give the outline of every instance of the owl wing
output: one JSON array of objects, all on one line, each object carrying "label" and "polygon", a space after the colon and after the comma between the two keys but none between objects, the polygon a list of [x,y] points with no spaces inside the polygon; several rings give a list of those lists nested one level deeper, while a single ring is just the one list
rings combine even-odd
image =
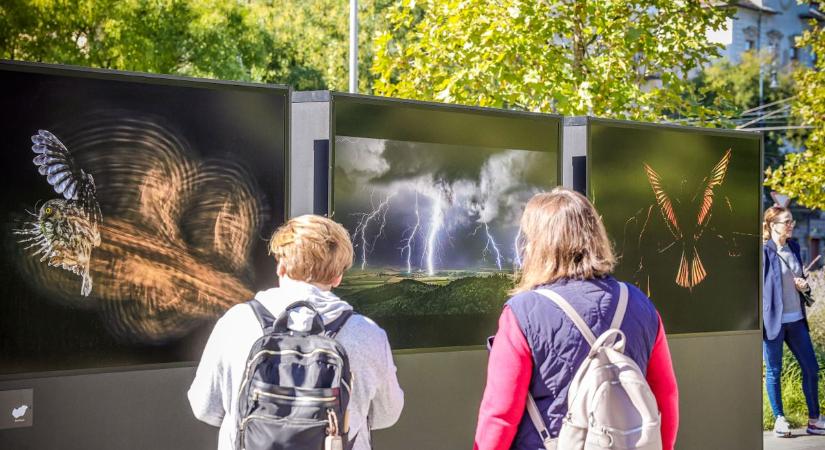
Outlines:
[{"label": "owl wing", "polygon": [[709,218],[710,211],[713,205],[714,187],[721,185],[724,181],[731,158],[731,149],[728,149],[717,164],[713,168],[708,178],[705,179],[700,208],[697,217],[697,225],[704,225]]},{"label": "owl wing", "polygon": [[98,223],[101,218],[100,208],[96,198],[96,189],[93,177],[78,167],[68,149],[57,137],[47,130],[38,130],[37,134],[32,136],[32,150],[36,155],[32,162],[38,167],[38,172],[46,177],[47,182],[52,185],[56,193],[61,194],[67,200],[78,202],[83,210],[94,223]]},{"label": "owl wing", "polygon": [[647,164],[643,163],[644,168],[649,182],[654,194],[661,213],[669,230],[676,240],[682,237],[682,233],[679,226],[677,217],[674,211],[671,200],[662,187],[661,179],[658,173]]}]

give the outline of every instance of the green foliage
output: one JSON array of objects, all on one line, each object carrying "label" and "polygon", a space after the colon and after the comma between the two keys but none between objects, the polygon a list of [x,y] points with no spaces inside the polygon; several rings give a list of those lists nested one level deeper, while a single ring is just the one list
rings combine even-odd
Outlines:
[{"label": "green foliage", "polygon": [[[346,89],[348,72],[348,2],[337,0],[297,0],[240,2],[233,0],[7,0],[0,5],[0,58],[167,74],[174,74],[223,79],[291,84],[297,89]],[[360,33],[361,49],[369,49],[368,41],[383,16],[381,12],[390,0],[360,0],[361,29]],[[362,74],[367,75],[371,53],[361,51]],[[368,89],[370,82],[369,76],[361,76],[361,88]]]},{"label": "green foliage", "polygon": [[719,46],[706,40],[706,30],[721,28],[733,10],[728,8],[706,8],[702,2],[624,0],[608,1],[567,1],[505,0],[494,2],[479,0],[403,0],[389,10],[389,30],[376,37],[375,60],[372,70],[376,77],[375,92],[380,95],[575,115],[585,114],[630,119],[655,120],[667,115],[716,116],[700,104],[694,88],[684,75],[718,54]]},{"label": "green foliage", "polygon": [[[778,86],[770,87],[770,70],[772,57],[768,51],[758,54],[752,50],[741,54],[738,62],[722,59],[707,67],[693,80],[702,96],[702,102],[709,109],[717,111],[720,118],[716,124],[732,127],[736,125],[730,118],[740,117],[745,111],[760,106],[759,90],[760,66],[763,73],[763,92],[762,105],[788,99],[794,95],[795,90],[793,74],[796,65],[790,65],[780,69],[777,75]],[[765,133],[765,165],[771,167],[777,167],[785,160],[780,148],[786,142],[796,146],[801,145],[798,134],[793,132],[772,131]],[[782,107],[782,104],[768,110]]]},{"label": "green foliage", "polygon": [[771,188],[795,198],[797,203],[808,208],[825,209],[825,29],[812,22],[812,28],[804,33],[797,43],[799,47],[809,46],[816,58],[814,67],[797,71],[795,75],[797,94],[793,107],[794,116],[798,118],[799,123],[812,127],[805,142],[806,151],[787,155],[784,164],[777,169],[768,171],[765,184]]},{"label": "green foliage", "polygon": [[759,54],[753,51],[748,51],[740,54],[740,60],[734,63],[728,59],[722,59],[705,68],[694,80],[705,97],[705,103],[709,106],[714,106],[721,112],[730,111],[737,116],[746,110],[759,106],[759,75],[761,66],[763,74],[763,94],[762,105],[785,99],[793,95],[794,89],[792,73],[792,65],[781,69],[778,74],[778,87],[770,88],[769,69],[771,62],[771,55],[767,52]]}]

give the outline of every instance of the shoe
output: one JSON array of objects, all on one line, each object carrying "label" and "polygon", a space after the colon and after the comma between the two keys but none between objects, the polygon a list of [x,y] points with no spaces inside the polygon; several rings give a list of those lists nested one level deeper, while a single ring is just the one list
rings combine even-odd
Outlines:
[{"label": "shoe", "polygon": [[783,416],[777,416],[775,421],[774,430],[774,434],[778,437],[790,437],[791,433],[790,426],[785,417]]},{"label": "shoe", "polygon": [[817,435],[825,435],[825,417],[821,416],[816,422],[808,424],[806,431],[808,434]]}]

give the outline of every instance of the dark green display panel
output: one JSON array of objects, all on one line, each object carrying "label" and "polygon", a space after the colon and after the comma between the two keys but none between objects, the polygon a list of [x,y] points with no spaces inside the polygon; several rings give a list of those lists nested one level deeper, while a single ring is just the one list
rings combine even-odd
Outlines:
[{"label": "dark green display panel", "polygon": [[519,264],[517,252],[518,222],[527,200],[535,193],[550,190],[559,183],[560,121],[558,117],[337,95],[333,97],[334,143],[331,212],[351,233],[355,249],[355,265],[335,292],[386,330],[394,349],[403,349],[484,345],[486,337],[495,332],[497,319],[512,287],[514,267]]},{"label": "dark green display panel", "polygon": [[594,120],[589,123],[588,174],[588,194],[602,216],[619,259],[615,274],[619,279],[632,282],[653,300],[669,333],[695,333],[759,329],[760,263],[761,135],[749,133],[672,127]]}]

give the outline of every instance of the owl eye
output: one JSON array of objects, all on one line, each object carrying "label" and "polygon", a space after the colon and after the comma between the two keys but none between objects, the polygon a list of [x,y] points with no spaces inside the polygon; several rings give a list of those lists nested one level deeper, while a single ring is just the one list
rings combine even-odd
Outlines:
[{"label": "owl eye", "polygon": [[48,214],[52,214],[53,210],[51,207],[47,207],[45,210],[45,213]]}]

